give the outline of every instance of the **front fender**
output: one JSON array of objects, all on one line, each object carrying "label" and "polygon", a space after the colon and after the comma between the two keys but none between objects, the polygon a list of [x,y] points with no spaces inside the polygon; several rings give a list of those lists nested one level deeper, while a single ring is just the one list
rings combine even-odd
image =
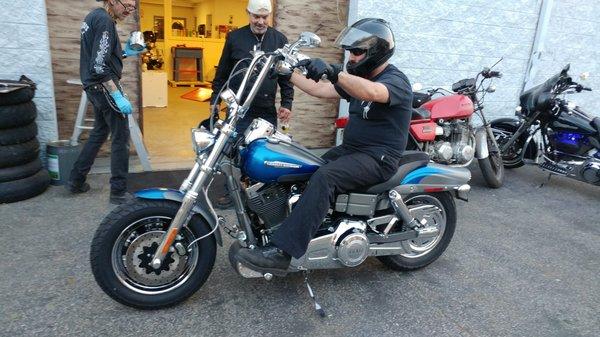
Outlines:
[{"label": "front fender", "polygon": [[[181,203],[185,195],[179,190],[163,188],[152,188],[140,190],[134,193],[136,197],[144,199],[161,200],[169,200]],[[210,227],[214,229],[218,223],[218,218],[208,198],[206,190],[202,189],[197,198],[196,204],[192,210],[193,213],[198,214],[206,220]],[[217,243],[221,246],[223,245],[221,233],[218,229],[214,233]]]},{"label": "front fender", "polygon": [[478,127],[475,133],[475,157],[478,159],[483,159],[488,157],[489,156],[489,152],[487,138],[487,133],[485,127]]}]

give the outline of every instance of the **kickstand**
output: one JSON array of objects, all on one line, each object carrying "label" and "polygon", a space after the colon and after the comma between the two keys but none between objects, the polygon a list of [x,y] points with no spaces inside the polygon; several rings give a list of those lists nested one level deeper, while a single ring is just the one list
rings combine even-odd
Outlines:
[{"label": "kickstand", "polygon": [[309,295],[312,299],[314,301],[315,309],[319,315],[319,316],[324,318],[328,316],[327,315],[324,310],[316,300],[316,298],[309,283],[308,278],[309,271],[307,269],[305,272],[304,270],[305,277],[304,281],[307,287],[309,294]]},{"label": "kickstand", "polygon": [[541,183],[538,187],[538,188],[542,188],[545,184],[550,182],[552,175],[553,174],[549,174],[547,179],[546,181]]}]

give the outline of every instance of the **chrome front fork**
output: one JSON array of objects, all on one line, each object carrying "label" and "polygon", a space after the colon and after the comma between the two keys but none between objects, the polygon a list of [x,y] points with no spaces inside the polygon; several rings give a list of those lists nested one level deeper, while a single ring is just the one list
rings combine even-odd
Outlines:
[{"label": "chrome front fork", "polygon": [[[182,186],[191,184],[191,188],[188,189],[182,201],[181,205],[160,245],[154,255],[151,264],[154,269],[160,268],[162,262],[174,241],[182,226],[188,223],[192,215],[191,211],[196,203],[200,189],[204,187],[206,182],[210,180],[214,172],[214,168],[221,155],[221,153],[227,142],[231,134],[235,131],[231,124],[226,124],[221,128],[221,133],[214,146],[210,154],[204,163],[197,162]],[[195,179],[192,176],[197,175]]]}]

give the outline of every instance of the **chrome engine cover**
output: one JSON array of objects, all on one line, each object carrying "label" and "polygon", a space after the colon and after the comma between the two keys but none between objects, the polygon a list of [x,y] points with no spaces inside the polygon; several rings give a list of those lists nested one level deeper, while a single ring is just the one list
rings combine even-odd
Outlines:
[{"label": "chrome engine cover", "polygon": [[429,151],[430,156],[434,161],[447,164],[463,165],[467,165],[475,158],[475,150],[474,148],[475,140],[468,122],[464,120],[455,120],[457,121],[445,122],[441,126],[444,130],[443,136],[437,139]]},{"label": "chrome engine cover", "polygon": [[600,185],[600,161],[593,159],[591,159],[582,164],[581,175],[585,181],[595,185]]},{"label": "chrome engine cover", "polygon": [[344,265],[348,267],[354,267],[360,265],[369,255],[369,241],[364,233],[353,233],[346,236],[340,243],[337,250],[338,257],[340,262]]},{"label": "chrome engine cover", "polygon": [[459,163],[466,163],[472,160],[473,160],[475,153],[474,149],[471,145],[465,144],[457,144],[455,147],[455,157]]},{"label": "chrome engine cover", "polygon": [[453,156],[453,150],[452,146],[450,142],[442,141],[444,142],[436,142],[435,146],[434,157],[437,157],[440,161],[447,162],[451,161],[451,160]]},{"label": "chrome engine cover", "polygon": [[356,266],[362,263],[369,254],[369,241],[365,234],[367,224],[363,221],[342,219],[333,233],[325,235],[312,239],[309,244],[306,253],[298,259],[292,258],[290,265],[290,271],[320,269],[329,269]]}]

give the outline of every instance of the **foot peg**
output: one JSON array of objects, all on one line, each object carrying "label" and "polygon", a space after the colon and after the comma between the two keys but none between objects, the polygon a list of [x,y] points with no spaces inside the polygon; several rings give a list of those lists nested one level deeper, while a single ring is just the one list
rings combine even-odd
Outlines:
[{"label": "foot peg", "polygon": [[237,262],[236,267],[238,272],[242,277],[247,278],[260,278],[265,277],[266,280],[268,278],[261,273],[249,268],[245,266],[240,262]]}]

